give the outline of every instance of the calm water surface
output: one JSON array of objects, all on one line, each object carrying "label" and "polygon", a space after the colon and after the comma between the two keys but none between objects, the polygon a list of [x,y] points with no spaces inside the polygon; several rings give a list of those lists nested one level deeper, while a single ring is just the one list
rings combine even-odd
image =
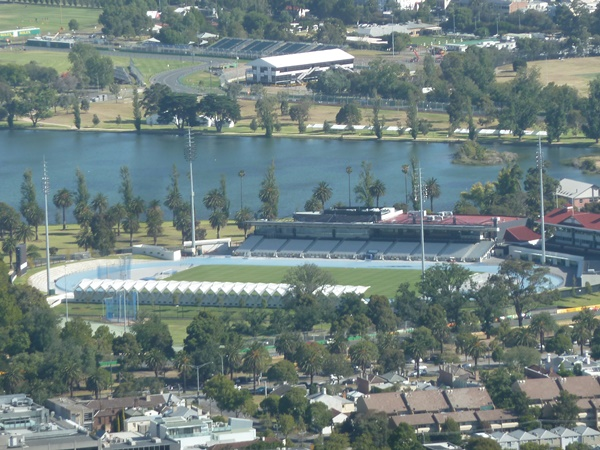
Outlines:
[{"label": "calm water surface", "polygon": [[[374,175],[385,183],[387,192],[380,202],[390,205],[405,198],[403,164],[408,164],[413,156],[420,160],[423,170],[423,179],[436,178],[441,187],[442,196],[434,201],[435,210],[452,209],[461,191],[468,190],[473,183],[495,180],[501,166],[468,167],[451,164],[451,154],[456,151],[456,144],[414,142],[390,142],[279,138],[195,136],[198,157],[194,164],[194,182],[200,219],[209,215],[202,205],[202,198],[208,190],[218,187],[221,174],[226,176],[232,212],[240,208],[240,180],[237,173],[244,169],[243,190],[244,205],[254,210],[259,209],[258,190],[268,166],[274,160],[280,192],[279,215],[285,216],[302,209],[317,182],[327,181],[334,191],[329,204],[348,201],[348,178],[345,168],[350,165],[353,169],[350,182],[352,187],[358,182],[361,161],[372,162]],[[180,171],[180,187],[185,197],[189,198],[188,166],[183,157],[183,151],[187,138],[175,135],[119,133],[84,133],[30,130],[32,131],[0,131],[0,200],[18,208],[23,171],[30,168],[41,187],[42,159],[46,158],[51,184],[51,195],[61,188],[76,189],[75,170],[79,167],[85,174],[91,195],[101,192],[107,196],[111,204],[121,200],[118,192],[120,166],[128,166],[132,177],[135,195],[139,195],[147,201],[154,199],[164,200],[173,163]],[[586,175],[561,163],[570,158],[599,152],[590,148],[557,147],[544,148],[544,157],[550,164],[549,173],[556,178],[569,177],[600,184],[600,175]],[[494,146],[496,150],[516,152],[519,156],[518,161],[524,171],[535,164],[536,145],[526,146]],[[38,195],[43,205],[43,198],[39,188]],[[50,217],[54,219],[54,205]]]}]

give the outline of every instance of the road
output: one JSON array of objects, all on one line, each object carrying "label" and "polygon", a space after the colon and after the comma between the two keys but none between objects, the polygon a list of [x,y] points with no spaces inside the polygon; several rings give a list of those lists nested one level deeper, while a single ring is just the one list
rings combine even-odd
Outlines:
[{"label": "road", "polygon": [[180,80],[194,73],[194,72],[208,70],[210,62],[205,60],[202,64],[194,66],[177,69],[160,73],[153,76],[150,80],[151,84],[159,83],[166,85],[171,88],[174,92],[192,94],[198,94],[198,89],[193,87],[182,84]]}]

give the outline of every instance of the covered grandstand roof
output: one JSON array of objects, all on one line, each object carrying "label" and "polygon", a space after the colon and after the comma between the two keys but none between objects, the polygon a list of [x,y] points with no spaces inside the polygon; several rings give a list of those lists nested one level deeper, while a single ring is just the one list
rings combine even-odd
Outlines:
[{"label": "covered grandstand roof", "polygon": [[331,62],[353,60],[354,56],[340,49],[331,49],[327,50],[315,51],[309,52],[267,57],[258,59],[248,64],[254,66],[258,65],[265,66],[270,66],[276,68],[292,67]]},{"label": "covered grandstand roof", "polygon": [[[261,283],[219,282],[200,282],[153,280],[124,280],[102,279],[84,279],[76,286],[75,291],[84,292],[89,291],[110,293],[135,291],[162,294],[188,293],[195,294],[254,295],[284,296],[290,288],[289,284]],[[360,295],[367,291],[369,286],[330,285],[322,288],[323,294],[338,297],[347,293],[354,293]]]}]

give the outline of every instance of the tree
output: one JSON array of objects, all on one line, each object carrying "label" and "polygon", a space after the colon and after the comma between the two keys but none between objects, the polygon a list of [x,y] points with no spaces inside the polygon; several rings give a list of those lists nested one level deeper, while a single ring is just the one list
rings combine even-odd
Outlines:
[{"label": "tree", "polygon": [[248,230],[252,227],[248,222],[253,219],[253,213],[248,207],[244,207],[238,211],[235,216],[235,221],[238,228],[239,229],[244,231],[244,238],[246,238]]},{"label": "tree", "polygon": [[134,122],[135,129],[139,133],[141,130],[142,121],[141,106],[139,97],[139,93],[137,87],[133,87],[133,99],[132,103]]},{"label": "tree", "polygon": [[310,376],[310,384],[312,385],[314,380],[314,376],[321,371],[327,355],[327,352],[324,346],[315,342],[306,342],[299,345],[295,358],[297,360],[299,368],[305,373]]},{"label": "tree", "polygon": [[81,87],[95,86],[99,89],[109,85],[114,79],[114,69],[112,59],[107,56],[102,56],[99,51],[90,44],[78,42],[72,47],[68,57],[71,64],[72,64],[70,72],[78,79]]},{"label": "tree", "polygon": [[441,189],[438,183],[436,178],[433,177],[425,181],[425,189],[426,193],[430,200],[431,211],[434,211],[433,206],[433,202],[435,198],[439,198],[441,194]]},{"label": "tree", "polygon": [[236,100],[223,95],[208,94],[202,98],[198,106],[199,111],[208,117],[212,119],[218,132],[221,132],[224,124],[230,121],[238,122],[241,118],[240,107]]},{"label": "tree", "polygon": [[409,107],[407,111],[407,127],[410,128],[410,134],[414,141],[417,139],[418,133],[418,126],[419,122],[418,115],[418,110],[416,100],[412,99],[411,98]]},{"label": "tree", "polygon": [[540,107],[539,98],[541,94],[541,84],[539,80],[539,70],[535,69],[531,69],[523,72],[519,72],[514,80],[510,82],[510,89],[508,95],[504,98],[505,104],[500,113],[499,127],[512,130],[514,135],[521,139],[527,129],[535,123]]},{"label": "tree", "polygon": [[322,433],[323,429],[331,425],[332,423],[332,414],[327,405],[321,402],[314,402],[308,406],[306,413],[306,419],[305,421],[308,427],[320,434]]},{"label": "tree", "polygon": [[354,188],[354,192],[356,196],[356,201],[362,203],[366,207],[373,207],[373,202],[372,187],[375,182],[372,172],[372,164],[368,162],[364,161],[361,164],[361,171],[359,176],[359,180],[358,184]]},{"label": "tree", "polygon": [[500,444],[494,440],[490,438],[476,437],[470,437],[464,446],[465,450],[502,450]]},{"label": "tree", "polygon": [[161,208],[158,200],[154,200],[150,205],[146,212],[146,218],[147,236],[152,237],[153,239],[153,245],[157,245],[157,238],[162,235],[163,231],[163,212]]},{"label": "tree", "polygon": [[75,127],[79,130],[81,127],[81,112],[80,107],[78,102],[75,102],[73,106],[74,122]]},{"label": "tree", "polygon": [[497,276],[491,275],[483,285],[476,289],[472,290],[470,295],[475,299],[475,312],[481,323],[483,332],[486,333],[486,338],[489,339],[493,328],[493,325],[497,318],[501,316],[508,302],[508,297],[506,293],[505,286]]},{"label": "tree", "polygon": [[162,124],[167,124],[174,123],[179,130],[183,130],[186,126],[190,127],[197,124],[197,114],[199,105],[196,99],[196,95],[184,93],[179,93],[167,92],[160,97],[158,105],[158,122]]},{"label": "tree", "polygon": [[360,123],[362,119],[362,115],[360,110],[356,104],[352,103],[348,103],[341,107],[335,118],[337,124],[346,124],[350,126]]},{"label": "tree", "polygon": [[120,92],[120,87],[116,82],[115,84],[114,82],[109,84],[109,91],[115,98],[115,103],[118,103],[118,96]]},{"label": "tree", "polygon": [[35,237],[35,233],[34,232],[29,225],[25,223],[21,223],[15,232],[14,236],[21,242],[22,242],[27,245],[27,240],[33,239]]},{"label": "tree", "polygon": [[531,331],[539,336],[539,342],[540,350],[543,350],[545,347],[545,337],[547,333],[552,333],[558,329],[558,325],[555,320],[550,313],[546,312],[540,312],[542,313],[535,314],[531,320],[529,327]]},{"label": "tree", "polygon": [[405,350],[408,356],[412,357],[414,359],[416,372],[418,378],[420,375],[420,362],[425,356],[431,347],[433,347],[435,341],[429,329],[425,327],[419,327],[414,330],[411,335],[406,341]]},{"label": "tree", "polygon": [[259,124],[265,131],[265,137],[271,138],[273,133],[277,119],[276,120],[277,97],[265,95],[257,100],[255,107]]},{"label": "tree", "polygon": [[13,259],[13,255],[16,251],[17,243],[16,239],[14,237],[8,236],[9,237],[5,237],[2,243],[2,251],[3,253],[8,255],[9,257],[9,266],[12,267]]},{"label": "tree", "polygon": [[37,202],[36,191],[32,178],[32,173],[30,168],[23,173],[23,181],[21,185],[21,190],[20,211],[27,223],[31,226],[35,227],[35,239],[38,240],[38,228],[43,219],[43,211]]},{"label": "tree", "polygon": [[111,373],[105,369],[97,368],[86,380],[86,388],[94,392],[96,400],[98,399],[101,391],[107,388],[111,383]]},{"label": "tree", "polygon": [[538,305],[551,303],[556,292],[549,289],[546,276],[548,272],[547,268],[536,266],[533,262],[516,259],[509,259],[500,264],[499,270],[498,274],[505,285],[509,295],[510,300],[515,309],[519,326],[523,326],[523,321],[524,313],[529,311]]},{"label": "tree", "polygon": [[427,269],[424,277],[420,284],[420,291],[425,298],[429,299],[432,304],[440,304],[446,311],[449,322],[459,323],[460,310],[466,301],[466,293],[463,289],[472,276],[472,272],[468,269],[456,264],[443,263]]},{"label": "tree", "polygon": [[553,83],[550,83],[544,87],[542,91],[545,113],[544,121],[546,122],[548,144],[554,141],[560,141],[561,136],[567,132],[569,127],[569,117],[578,102],[578,95],[576,90],[572,87],[566,85],[558,86]]},{"label": "tree", "polygon": [[365,377],[367,367],[369,367],[371,363],[378,359],[378,350],[376,345],[372,342],[368,340],[363,340],[350,347],[349,352],[350,359],[353,365],[360,367],[363,377]]},{"label": "tree", "polygon": [[376,179],[370,187],[369,191],[370,191],[371,196],[375,198],[376,200],[376,207],[379,208],[379,198],[385,195],[386,191],[386,187],[384,183],[379,179]]},{"label": "tree", "polygon": [[562,390],[551,409],[551,418],[560,426],[567,428],[575,427],[580,411],[579,407],[577,405],[578,397],[575,395],[568,392],[569,391]]},{"label": "tree", "polygon": [[323,209],[326,209],[325,205],[327,201],[331,198],[332,194],[332,190],[328,183],[322,180],[313,190],[313,197],[319,201],[323,207]]},{"label": "tree", "polygon": [[258,374],[264,371],[271,360],[267,350],[261,342],[254,342],[250,347],[243,359],[242,364],[242,370],[253,375],[253,389],[256,390],[256,383]]},{"label": "tree", "polygon": [[374,295],[370,297],[366,314],[367,316],[375,326],[377,332],[387,333],[396,330],[397,320],[391,307],[389,299],[386,296]]},{"label": "tree", "polygon": [[261,183],[261,188],[259,192],[259,199],[262,203],[259,214],[261,218],[268,220],[272,220],[276,219],[278,214],[279,190],[275,176],[275,165],[274,160],[269,167],[265,176],[265,177]]},{"label": "tree", "polygon": [[424,448],[418,440],[417,436],[413,428],[409,425],[405,423],[399,423],[397,427],[393,430],[388,439],[388,443],[391,450],[421,450]]},{"label": "tree", "polygon": [[291,120],[298,121],[298,128],[300,133],[305,132],[306,128],[306,122],[309,118],[309,112],[312,105],[309,100],[306,99],[289,108],[289,113]]},{"label": "tree", "polygon": [[295,365],[291,362],[287,360],[282,360],[269,368],[266,374],[269,381],[282,383],[286,382],[290,384],[296,384],[298,380],[298,375],[295,368]]},{"label": "tree", "polygon": [[79,24],[77,20],[76,19],[72,19],[68,22],[68,26],[69,30],[74,31],[80,30],[79,29]]},{"label": "tree", "polygon": [[298,387],[294,387],[287,392],[286,395],[281,398],[279,402],[279,414],[284,415],[291,415],[295,420],[300,421],[305,415],[306,409],[308,408],[309,402],[306,396],[306,390]]},{"label": "tree", "polygon": [[583,110],[586,122],[582,127],[584,133],[587,138],[594,139],[597,144],[600,139],[600,77],[596,77],[595,79],[589,82],[588,97],[585,102],[584,111]]}]

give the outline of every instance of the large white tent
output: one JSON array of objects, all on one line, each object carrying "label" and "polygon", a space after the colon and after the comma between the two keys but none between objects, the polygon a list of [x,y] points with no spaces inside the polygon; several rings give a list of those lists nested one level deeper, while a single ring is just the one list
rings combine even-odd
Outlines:
[{"label": "large white tent", "polygon": [[[121,293],[137,292],[139,304],[153,304],[158,305],[173,304],[176,297],[179,305],[220,306],[237,306],[244,305],[250,307],[266,306],[273,308],[281,307],[283,298],[291,287],[287,284],[262,283],[218,282],[202,282],[150,280],[83,279],[76,287],[74,291],[74,301],[100,303]],[[369,286],[355,286],[333,285],[323,287],[322,292],[326,295],[338,298],[347,293],[364,294]]]}]

